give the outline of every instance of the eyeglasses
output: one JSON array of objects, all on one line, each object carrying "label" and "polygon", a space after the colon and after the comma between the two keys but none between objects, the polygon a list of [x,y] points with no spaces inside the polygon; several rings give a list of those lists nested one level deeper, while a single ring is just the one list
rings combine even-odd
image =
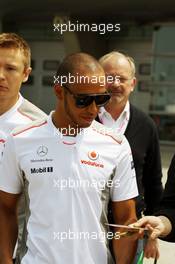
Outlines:
[{"label": "eyeglasses", "polygon": [[63,87],[72,95],[75,101],[75,105],[79,108],[84,108],[90,105],[95,101],[96,105],[99,107],[101,107],[107,104],[107,103],[110,99],[111,98],[110,94],[106,92],[107,93],[91,94],[74,94],[69,88],[64,85]]}]

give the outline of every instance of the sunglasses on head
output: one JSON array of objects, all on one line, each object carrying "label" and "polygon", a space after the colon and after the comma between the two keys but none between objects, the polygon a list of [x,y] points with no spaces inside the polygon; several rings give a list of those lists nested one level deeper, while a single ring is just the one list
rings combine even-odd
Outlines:
[{"label": "sunglasses on head", "polygon": [[91,94],[74,94],[69,88],[64,85],[63,87],[72,95],[75,101],[75,103],[78,108],[82,108],[86,107],[90,105],[95,101],[96,105],[99,107],[101,107],[108,103],[111,97],[109,93],[105,92],[107,93]]}]

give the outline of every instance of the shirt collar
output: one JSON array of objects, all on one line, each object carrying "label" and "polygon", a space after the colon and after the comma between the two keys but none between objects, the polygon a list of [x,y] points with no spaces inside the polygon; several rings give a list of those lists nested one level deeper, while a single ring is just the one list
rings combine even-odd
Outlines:
[{"label": "shirt collar", "polygon": [[14,104],[16,105],[14,105],[7,111],[1,115],[0,116],[0,121],[5,120],[6,119],[18,109],[23,102],[24,99],[20,93],[19,92],[19,97],[16,103]]},{"label": "shirt collar", "polygon": [[[130,104],[128,100],[124,108],[124,109],[118,118],[122,117],[124,114],[129,121],[130,111]],[[99,111],[99,115],[98,113],[100,119],[100,121],[103,116],[108,117],[112,119],[113,119],[110,113],[107,111],[106,110],[104,107],[101,107]]]}]

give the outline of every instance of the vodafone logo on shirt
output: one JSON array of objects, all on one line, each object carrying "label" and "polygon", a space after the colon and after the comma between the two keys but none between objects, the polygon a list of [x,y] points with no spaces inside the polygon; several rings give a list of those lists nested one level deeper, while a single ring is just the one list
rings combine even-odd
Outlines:
[{"label": "vodafone logo on shirt", "polygon": [[95,151],[89,151],[88,153],[88,157],[92,160],[97,160],[99,158],[99,154]]},{"label": "vodafone logo on shirt", "polygon": [[104,168],[104,165],[102,163],[98,163],[97,160],[99,157],[99,155],[96,151],[92,150],[94,151],[89,151],[88,154],[88,158],[91,160],[81,160],[81,163],[85,165],[93,166],[99,168]]}]

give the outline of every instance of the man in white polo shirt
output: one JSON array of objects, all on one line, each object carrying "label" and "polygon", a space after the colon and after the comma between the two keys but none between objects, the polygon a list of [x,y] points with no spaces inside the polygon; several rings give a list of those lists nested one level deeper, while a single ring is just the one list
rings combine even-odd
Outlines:
[{"label": "man in white polo shirt", "polygon": [[[24,39],[17,35],[13,33],[2,33],[0,36],[0,162],[1,160],[2,154],[6,139],[9,134],[11,130],[18,126],[27,124],[36,119],[46,116],[44,112],[28,101],[21,96],[19,92],[23,82],[26,82],[31,71],[30,62],[31,58],[31,54],[30,49],[28,45]],[[24,210],[21,200],[19,218],[20,216],[20,230],[22,229],[24,218]]]},{"label": "man in white polo shirt", "polygon": [[[114,240],[115,261],[111,255],[108,246],[109,242],[107,222],[107,209],[110,198],[112,200],[115,223],[122,224],[129,223],[136,218],[134,197],[138,195],[131,151],[125,136],[118,136],[106,131],[104,126],[94,121],[100,107],[105,105],[109,101],[110,97],[105,88],[105,83],[98,82],[101,76],[105,77],[103,69],[93,57],[83,53],[76,53],[65,58],[58,70],[58,76],[78,75],[87,77],[84,82],[68,83],[55,83],[55,91],[58,101],[55,111],[45,120],[35,122],[22,128],[14,130],[7,140],[0,168],[0,209],[2,213],[0,217],[1,224],[0,229],[0,261],[4,264],[10,263],[17,231],[16,216],[16,208],[20,193],[24,189],[29,202],[27,212],[28,219],[26,232],[24,236],[23,248],[18,263],[25,264],[31,263],[36,264],[65,264],[69,263],[76,264],[112,264],[116,262],[120,264],[128,264],[132,262],[135,252],[136,244],[134,240],[123,239]],[[117,250],[120,242],[125,246],[125,251]],[[92,81],[93,76],[97,76],[97,82]]]},{"label": "man in white polo shirt", "polygon": [[[17,126],[26,124],[32,121],[45,116],[44,112],[31,103],[25,99],[19,94],[22,83],[26,82],[31,71],[30,63],[31,59],[31,54],[30,49],[26,41],[22,38],[16,34],[12,33],[2,33],[0,36],[0,131],[2,131],[4,136],[9,134],[11,130]],[[0,145],[6,139],[4,137],[3,141],[1,138]]]}]

